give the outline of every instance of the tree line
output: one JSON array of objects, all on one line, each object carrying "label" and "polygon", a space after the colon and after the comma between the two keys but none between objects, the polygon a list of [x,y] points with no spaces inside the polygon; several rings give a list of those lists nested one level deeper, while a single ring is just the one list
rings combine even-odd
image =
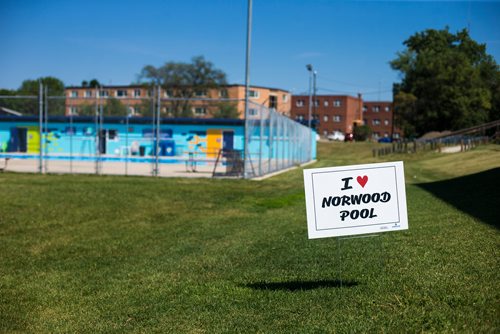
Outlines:
[{"label": "tree line", "polygon": [[[453,34],[448,28],[441,30],[430,29],[413,34],[403,43],[406,47],[389,65],[400,74],[401,82],[394,84],[393,93],[395,123],[404,133],[405,137],[417,137],[429,131],[456,130],[495,120],[500,119],[500,74],[499,67],[494,58],[486,53],[486,45],[473,40],[466,29]],[[159,85],[174,100],[169,102],[165,112],[171,117],[189,117],[193,116],[191,99],[197,97],[197,92],[220,88],[227,84],[227,75],[202,56],[192,57],[191,62],[167,62],[160,66],[147,65],[142,68],[135,83],[151,89]],[[48,89],[49,95],[58,96],[64,95],[64,83],[55,77],[44,77],[37,80],[25,80],[18,90],[0,90],[0,95],[38,95],[38,82],[41,81]],[[235,104],[224,102],[210,108],[212,117],[227,118],[237,118],[238,114]],[[105,115],[124,115],[128,113],[127,108],[117,99],[109,97],[105,107]],[[153,109],[151,101],[146,100],[135,106],[137,114],[150,115]],[[21,111],[23,101],[5,99],[0,102],[1,106]],[[64,100],[56,100],[52,102],[51,114],[64,114]],[[101,86],[97,79],[82,82],[82,87],[94,88]],[[95,106],[89,105],[80,108],[80,114],[95,114]],[[28,109],[37,112],[37,101],[32,100]]]},{"label": "tree line", "polygon": [[[191,100],[201,91],[205,92],[212,89],[217,89],[227,84],[226,74],[221,70],[215,67],[212,62],[208,61],[202,56],[192,57],[190,63],[180,62],[168,62],[158,67],[148,65],[143,68],[138,76],[138,80],[132,85],[139,85],[150,90],[152,97],[155,87],[160,86],[173,100],[166,102],[162,102],[162,113],[172,117],[193,117],[193,104]],[[62,81],[54,77],[42,77],[36,80],[25,80],[17,90],[0,89],[0,95],[7,96],[28,96],[35,97],[39,95],[39,82],[48,89],[48,95],[63,97],[65,93],[65,87]],[[24,113],[31,114],[38,114],[38,99],[11,99],[5,98],[0,100],[0,106]],[[238,118],[239,114],[235,103],[229,102],[218,102],[209,106],[209,111],[212,117],[219,118]],[[129,113],[128,106],[124,105],[118,98],[108,97],[104,106],[104,115],[112,116],[116,115],[123,116]],[[151,115],[155,107],[151,99],[145,99],[140,103],[134,105],[134,114],[146,116]],[[51,115],[65,115],[65,99],[51,99],[49,102]],[[95,103],[89,103],[78,106],[78,115],[95,115]],[[83,80],[80,86],[94,89],[103,86],[96,78],[89,81]]]},{"label": "tree line", "polygon": [[418,137],[429,131],[457,130],[500,119],[500,74],[499,67],[494,58],[486,53],[486,45],[478,43],[470,37],[469,32],[465,29],[454,34],[447,29],[437,30],[430,29],[414,34],[404,42],[406,49],[397,54],[397,58],[390,62],[391,67],[400,72],[402,82],[394,84],[394,102],[395,122],[403,130],[406,137]]}]

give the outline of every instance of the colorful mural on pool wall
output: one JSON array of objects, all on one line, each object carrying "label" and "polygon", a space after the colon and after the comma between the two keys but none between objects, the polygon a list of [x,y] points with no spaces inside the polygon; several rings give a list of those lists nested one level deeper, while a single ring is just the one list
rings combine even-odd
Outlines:
[{"label": "colorful mural on pool wall", "polygon": [[[123,119],[116,120],[107,119],[101,126],[97,126],[90,118],[75,118],[60,117],[49,122],[44,135],[42,150],[49,155],[60,156],[71,154],[75,156],[92,156],[97,154],[115,156],[155,156],[155,130],[150,122],[146,119],[129,119],[127,125]],[[242,150],[244,145],[244,126],[242,121],[238,120],[199,121],[195,120],[173,120],[162,122],[159,133],[159,156],[186,156],[193,154],[200,157],[215,158],[221,149],[229,149]],[[40,153],[40,147],[39,126],[36,120],[32,120],[28,117],[11,119],[0,119],[0,152],[30,153],[35,154]],[[98,128],[100,133],[95,134]]]}]

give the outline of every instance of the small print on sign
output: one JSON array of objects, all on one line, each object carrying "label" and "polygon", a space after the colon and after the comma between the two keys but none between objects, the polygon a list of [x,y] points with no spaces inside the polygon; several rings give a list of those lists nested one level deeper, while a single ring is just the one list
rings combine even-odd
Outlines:
[{"label": "small print on sign", "polygon": [[308,229],[309,238],[319,238],[363,234],[408,229],[408,225],[403,164],[402,162],[383,163],[324,168],[304,170],[304,176]]}]

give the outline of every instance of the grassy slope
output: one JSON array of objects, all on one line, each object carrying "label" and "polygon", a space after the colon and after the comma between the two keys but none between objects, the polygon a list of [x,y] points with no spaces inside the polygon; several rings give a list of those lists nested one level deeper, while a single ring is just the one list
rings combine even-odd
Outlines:
[{"label": "grassy slope", "polygon": [[[381,237],[340,241],[335,239],[307,240],[301,170],[297,170],[260,182],[237,180],[197,180],[78,176],[0,175],[0,332],[249,332],[290,332],[443,331],[494,332],[500,329],[500,282],[498,253],[500,238],[496,227],[460,210],[425,187],[409,184],[407,190],[410,230],[385,234]],[[404,159],[408,183],[447,179],[497,167],[500,163],[500,150],[495,146],[487,146],[464,154],[442,155],[427,153],[410,156],[390,156],[387,160]],[[371,144],[324,143],[320,145],[317,167],[378,161],[371,157]],[[489,196],[495,202],[498,196],[478,189],[476,194],[463,194],[477,200]],[[498,179],[491,179],[492,189],[498,188]],[[339,260],[337,249],[340,245],[342,252]]]}]

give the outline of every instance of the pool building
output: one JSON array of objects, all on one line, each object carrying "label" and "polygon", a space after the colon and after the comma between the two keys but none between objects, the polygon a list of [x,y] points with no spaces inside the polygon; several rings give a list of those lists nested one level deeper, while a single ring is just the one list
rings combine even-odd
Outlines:
[{"label": "pool building", "polygon": [[[316,159],[316,145],[315,136],[310,135],[305,145],[301,139],[308,130],[282,115],[252,127],[245,126],[245,121],[240,119],[182,118],[163,118],[158,121],[148,117],[105,117],[101,119],[90,116],[53,116],[41,122],[37,116],[0,116],[0,158],[19,159],[31,159],[66,160],[70,159],[85,161],[100,159],[109,161],[150,162],[180,164],[195,160],[199,163],[213,164],[228,152],[238,152],[253,170],[253,174],[262,174],[262,168],[272,170]],[[280,123],[288,126],[277,127]],[[297,124],[290,126],[290,122]]]}]

